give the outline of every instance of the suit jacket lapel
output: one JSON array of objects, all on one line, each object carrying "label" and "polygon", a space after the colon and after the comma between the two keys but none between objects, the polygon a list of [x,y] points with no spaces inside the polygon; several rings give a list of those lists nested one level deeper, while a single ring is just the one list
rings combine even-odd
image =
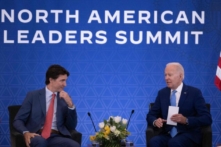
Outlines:
[{"label": "suit jacket lapel", "polygon": [[45,88],[44,88],[40,90],[39,95],[40,106],[42,111],[45,117],[46,115],[46,93]]},{"label": "suit jacket lapel", "polygon": [[167,88],[167,90],[165,94],[165,96],[168,98],[165,99],[165,103],[166,105],[164,106],[168,106],[166,107],[170,106],[170,94],[171,96],[170,92],[171,94],[171,89],[169,88]]},{"label": "suit jacket lapel", "polygon": [[186,99],[188,92],[187,93],[188,89],[188,88],[184,83],[183,86],[181,93],[179,102],[178,107],[181,107],[184,102]]}]

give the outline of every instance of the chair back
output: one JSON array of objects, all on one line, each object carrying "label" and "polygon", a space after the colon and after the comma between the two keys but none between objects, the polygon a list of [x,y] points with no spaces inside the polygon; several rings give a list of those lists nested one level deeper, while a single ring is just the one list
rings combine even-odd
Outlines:
[{"label": "chair back", "polygon": [[208,103],[206,103],[206,106],[210,113],[210,104]]},{"label": "chair back", "polygon": [[10,135],[11,133],[16,131],[14,127],[13,126],[13,121],[15,117],[21,106],[22,105],[11,105],[13,106],[8,106],[9,116],[9,121]]}]

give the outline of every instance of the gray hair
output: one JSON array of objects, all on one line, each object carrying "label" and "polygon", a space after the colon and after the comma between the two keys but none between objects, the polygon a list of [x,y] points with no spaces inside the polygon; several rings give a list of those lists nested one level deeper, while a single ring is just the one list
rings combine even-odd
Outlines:
[{"label": "gray hair", "polygon": [[180,72],[183,76],[183,81],[184,79],[184,69],[182,65],[180,63],[176,62],[171,62],[167,64],[166,63],[166,67],[170,65],[176,66],[178,72]]}]

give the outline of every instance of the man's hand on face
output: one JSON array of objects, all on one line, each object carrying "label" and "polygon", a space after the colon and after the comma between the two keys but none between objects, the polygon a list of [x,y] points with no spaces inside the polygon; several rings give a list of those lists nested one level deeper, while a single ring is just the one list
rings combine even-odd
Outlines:
[{"label": "man's hand on face", "polygon": [[161,118],[158,118],[158,119],[154,121],[154,125],[159,128],[163,127],[163,123],[167,121]]},{"label": "man's hand on face", "polygon": [[186,124],[186,117],[185,117],[181,114],[174,114],[173,116],[172,114],[171,120],[178,123],[185,124]]},{"label": "man's hand on face", "polygon": [[60,96],[59,94],[60,98],[63,98],[67,104],[69,108],[72,108],[73,107],[73,103],[71,98],[70,97],[67,92],[63,91],[60,91]]},{"label": "man's hand on face", "polygon": [[30,147],[31,139],[32,138],[34,138],[36,136],[41,136],[39,134],[27,132],[25,133],[24,134],[25,142],[27,147]]}]

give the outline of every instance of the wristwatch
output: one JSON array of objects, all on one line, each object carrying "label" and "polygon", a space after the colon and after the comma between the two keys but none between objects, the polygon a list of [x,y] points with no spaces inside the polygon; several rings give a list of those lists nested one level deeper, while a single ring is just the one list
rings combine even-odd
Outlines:
[{"label": "wristwatch", "polygon": [[189,123],[188,118],[186,118],[186,125],[190,124]]}]

